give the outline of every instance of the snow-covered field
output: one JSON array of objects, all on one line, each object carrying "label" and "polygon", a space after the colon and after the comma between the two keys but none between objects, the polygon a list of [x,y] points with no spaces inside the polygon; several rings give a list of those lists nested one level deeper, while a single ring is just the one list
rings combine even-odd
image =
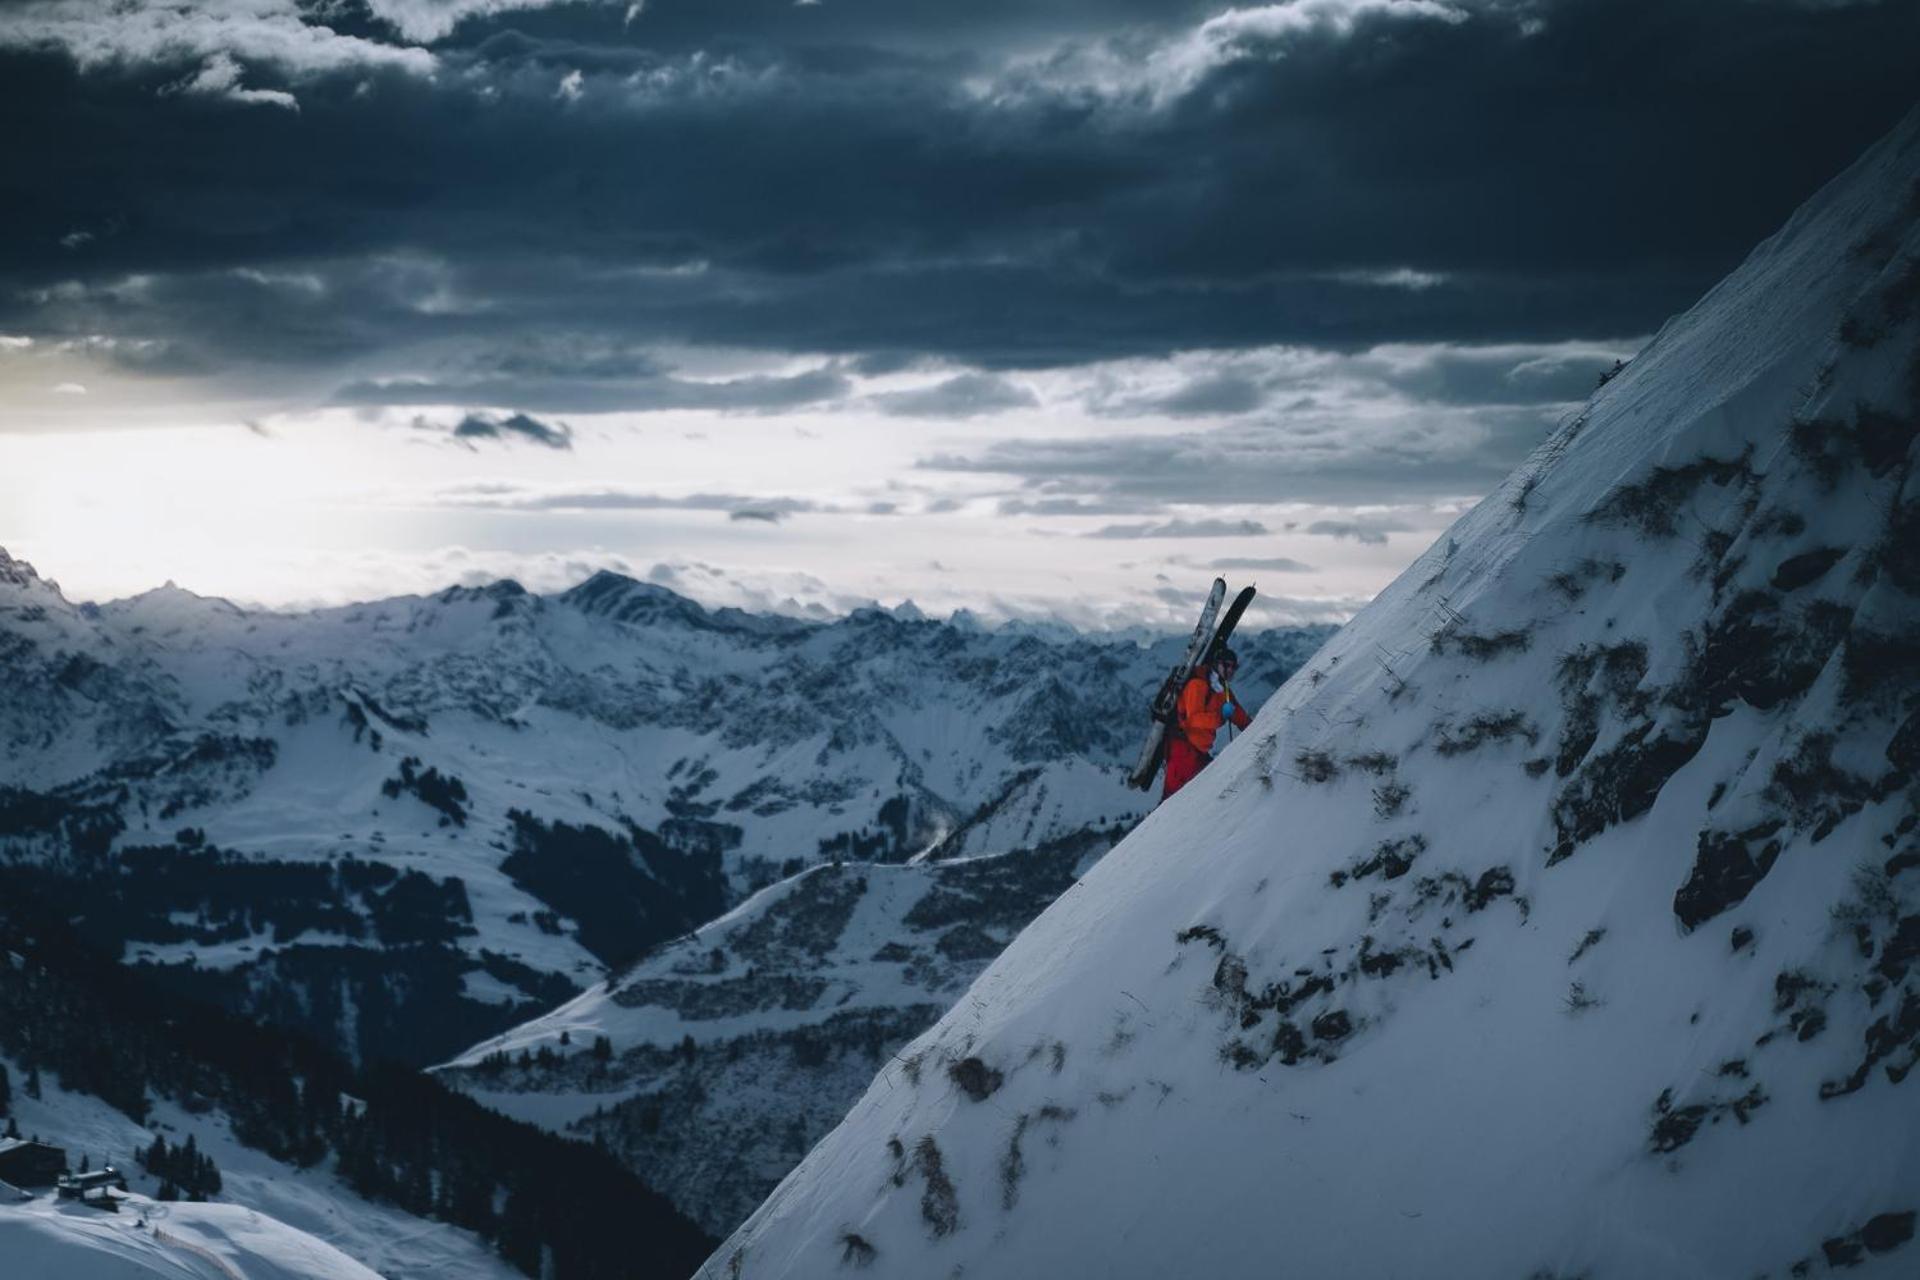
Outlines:
[{"label": "snow-covered field", "polygon": [[1012,944],[937,1025],[881,1069],[862,1101],[708,1263],[713,1277],[832,1276],[855,1266],[894,1276],[1724,1277],[1917,1274],[1920,1167],[1920,976],[1920,111],[1916,112],[1610,382],[1529,461],[1328,645],[1200,780],[1154,814]]},{"label": "snow-covered field", "polygon": [[138,1195],[123,1198],[116,1213],[44,1197],[25,1205],[0,1205],[0,1258],[5,1260],[8,1275],[23,1280],[262,1280],[379,1280],[378,1274],[316,1238],[252,1210],[229,1204],[162,1204]]}]

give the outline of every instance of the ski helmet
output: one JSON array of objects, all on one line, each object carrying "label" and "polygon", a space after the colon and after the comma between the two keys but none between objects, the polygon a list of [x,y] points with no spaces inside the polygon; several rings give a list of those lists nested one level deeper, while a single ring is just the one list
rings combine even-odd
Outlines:
[{"label": "ski helmet", "polygon": [[1238,655],[1230,648],[1222,647],[1216,658],[1216,662],[1223,665],[1232,665],[1238,667]]}]

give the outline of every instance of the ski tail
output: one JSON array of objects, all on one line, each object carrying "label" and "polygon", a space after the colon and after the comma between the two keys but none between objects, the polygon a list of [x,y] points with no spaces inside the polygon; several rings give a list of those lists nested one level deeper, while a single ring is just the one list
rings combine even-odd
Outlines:
[{"label": "ski tail", "polygon": [[1250,585],[1241,590],[1220,620],[1208,645],[1201,665],[1215,660],[1219,655],[1224,650],[1240,619],[1256,594],[1256,588]]}]

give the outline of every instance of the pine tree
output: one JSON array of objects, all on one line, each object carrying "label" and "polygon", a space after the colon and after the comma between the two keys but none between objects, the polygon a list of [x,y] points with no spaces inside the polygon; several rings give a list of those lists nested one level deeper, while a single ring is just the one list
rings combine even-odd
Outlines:
[{"label": "pine tree", "polygon": [[28,1098],[35,1100],[40,1100],[42,1096],[40,1076],[37,1065],[30,1065],[28,1071],[25,1083],[25,1093]]},{"label": "pine tree", "polygon": [[11,1082],[5,1063],[0,1063],[0,1116],[6,1115],[9,1110],[11,1098]]},{"label": "pine tree", "polygon": [[534,1274],[542,1253],[539,1229],[529,1197],[518,1187],[509,1190],[502,1209],[497,1247],[502,1256],[529,1275]]}]

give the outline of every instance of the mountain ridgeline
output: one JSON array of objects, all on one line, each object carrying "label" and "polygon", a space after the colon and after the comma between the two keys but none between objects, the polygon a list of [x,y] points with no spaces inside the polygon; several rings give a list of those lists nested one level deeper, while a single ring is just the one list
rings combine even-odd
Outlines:
[{"label": "mountain ridgeline", "polygon": [[1603,387],[1509,478],[1324,648],[1201,778],[1151,816],[1003,951],[935,1026],[883,1066],[866,1095],[701,1272],[730,1280],[835,1275],[854,1265],[888,1276],[1210,1275],[1616,1277],[1914,1275],[1920,1183],[1920,678],[1920,111],[1915,112]]}]

